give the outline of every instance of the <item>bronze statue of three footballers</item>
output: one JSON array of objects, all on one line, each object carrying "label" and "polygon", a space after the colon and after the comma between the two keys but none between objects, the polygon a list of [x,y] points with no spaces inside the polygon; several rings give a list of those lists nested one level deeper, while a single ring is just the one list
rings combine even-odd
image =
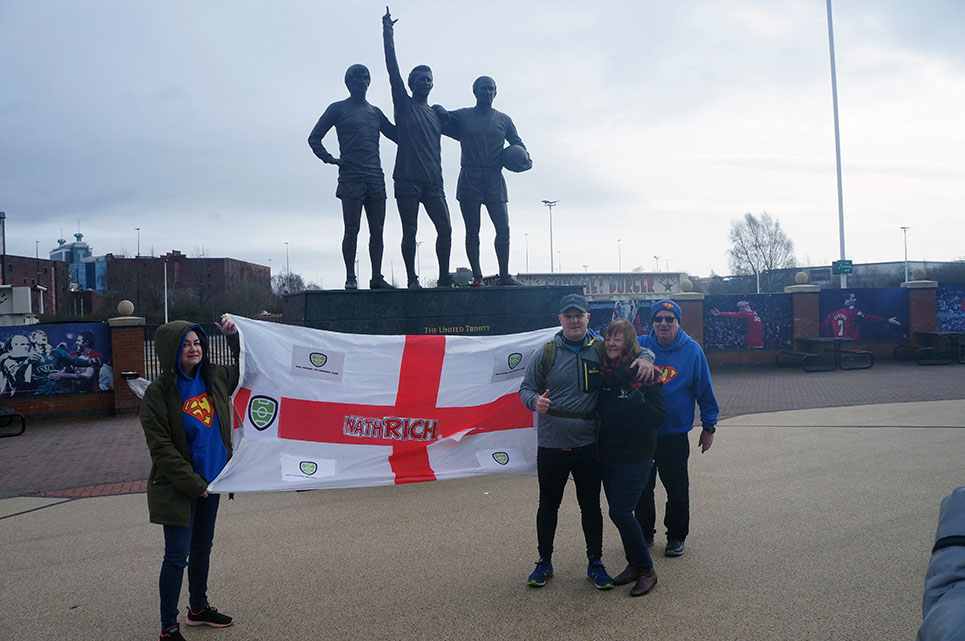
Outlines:
[{"label": "bronze statue of three footballers", "polygon": [[[351,65],[344,75],[350,98],[329,105],[307,139],[313,151],[323,162],[339,166],[336,196],[342,203],[344,230],[342,252],[346,270],[346,290],[358,289],[355,259],[363,209],[369,226],[369,254],[372,268],[371,289],[391,288],[381,273],[386,192],[379,151],[381,134],[398,144],[393,174],[394,192],[403,228],[402,249],[409,289],[421,289],[415,263],[418,211],[421,203],[436,229],[435,249],[439,268],[437,287],[455,286],[448,269],[451,246],[451,223],[443,187],[441,160],[441,135],[446,135],[461,142],[461,168],[457,185],[457,197],[466,228],[466,248],[475,287],[483,283],[478,251],[481,209],[484,204],[497,232],[494,243],[499,269],[499,285],[520,285],[509,273],[509,252],[510,242],[507,187],[501,171],[504,166],[504,142],[508,142],[514,158],[505,165],[516,172],[530,168],[532,163],[510,117],[492,108],[497,83],[487,75],[477,78],[472,87],[477,105],[449,112],[439,105],[428,106],[428,96],[433,86],[432,70],[424,64],[413,68],[404,84],[395,52],[394,21],[388,9],[382,19],[385,60],[391,86],[395,124],[365,98],[370,81],[369,70],[362,64]],[[322,145],[322,139],[333,126],[336,130],[340,157],[336,158]]]}]

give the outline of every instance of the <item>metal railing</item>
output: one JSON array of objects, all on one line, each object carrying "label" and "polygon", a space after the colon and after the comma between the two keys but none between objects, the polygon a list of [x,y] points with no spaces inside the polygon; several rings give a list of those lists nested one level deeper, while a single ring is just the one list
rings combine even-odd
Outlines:
[{"label": "metal railing", "polygon": [[[208,336],[208,358],[214,363],[226,365],[232,363],[231,354],[227,340],[214,323],[203,323],[199,324]],[[148,380],[153,380],[162,373],[162,368],[155,348],[154,335],[160,325],[144,325],[144,332],[145,344],[144,348],[145,358],[144,368],[141,375]]]}]

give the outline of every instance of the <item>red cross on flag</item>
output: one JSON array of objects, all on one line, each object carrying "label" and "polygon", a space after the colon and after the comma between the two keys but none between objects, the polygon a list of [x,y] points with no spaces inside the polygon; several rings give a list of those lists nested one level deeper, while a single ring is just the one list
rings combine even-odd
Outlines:
[{"label": "red cross on flag", "polygon": [[555,328],[502,336],[461,336],[458,328],[445,328],[447,333],[422,336],[380,336],[345,334],[232,317],[241,333],[241,381],[233,399],[235,410],[235,454],[209,488],[213,493],[369,486],[430,481],[494,473],[535,474],[536,446],[534,414],[524,408],[516,393],[531,357],[559,330]]}]

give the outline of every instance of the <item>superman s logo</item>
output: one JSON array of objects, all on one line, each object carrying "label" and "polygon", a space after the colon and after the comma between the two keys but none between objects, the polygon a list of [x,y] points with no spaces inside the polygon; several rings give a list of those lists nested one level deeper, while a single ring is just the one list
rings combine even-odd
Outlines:
[{"label": "superman s logo", "polygon": [[210,400],[206,392],[205,393],[188,399],[183,404],[182,411],[210,428],[213,421],[214,411]]},{"label": "superman s logo", "polygon": [[669,366],[654,367],[658,374],[657,380],[665,385],[677,376],[678,372],[675,367]]}]

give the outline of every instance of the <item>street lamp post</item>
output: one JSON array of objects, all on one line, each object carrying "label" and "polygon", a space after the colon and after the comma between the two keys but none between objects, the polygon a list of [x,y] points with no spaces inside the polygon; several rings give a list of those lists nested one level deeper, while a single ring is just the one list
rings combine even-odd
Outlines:
[{"label": "street lamp post", "polygon": [[135,297],[138,313],[140,313],[140,280],[139,276],[140,268],[140,227],[136,227],[137,237],[136,262],[136,295]]},{"label": "street lamp post", "polygon": [[907,232],[909,228],[908,226],[900,226],[903,232],[904,238],[904,281],[907,282],[909,281],[909,266],[908,261],[907,238]]},{"label": "street lamp post", "polygon": [[289,242],[285,240],[286,254],[286,278],[287,284],[286,289],[287,289],[286,293],[291,293],[291,276],[290,267],[289,246]]},{"label": "street lamp post", "polygon": [[657,272],[661,271],[659,269],[659,256],[656,255],[654,256],[655,260],[655,271]]},{"label": "street lamp post", "polygon": [[163,280],[164,290],[164,315],[165,323],[169,322],[168,321],[168,286],[167,271],[168,261],[166,257],[163,262],[164,276]]},{"label": "street lamp post", "polygon": [[526,272],[529,273],[528,256],[528,233],[524,233],[525,245],[525,258]]},{"label": "street lamp post", "polygon": [[[35,240],[35,252],[36,268],[35,283],[38,288],[38,293],[40,290],[40,274],[39,251],[39,240]],[[42,300],[42,293],[40,296],[41,303],[39,313],[42,314],[44,313]]]},{"label": "street lamp post", "polygon": [[550,251],[550,273],[553,273],[553,239],[552,216],[552,209],[558,202],[558,200],[542,200],[543,204],[549,208],[549,229]]},{"label": "street lamp post", "polygon": [[618,239],[617,241],[618,245],[618,272],[622,273],[622,251],[621,247],[622,239]]}]

